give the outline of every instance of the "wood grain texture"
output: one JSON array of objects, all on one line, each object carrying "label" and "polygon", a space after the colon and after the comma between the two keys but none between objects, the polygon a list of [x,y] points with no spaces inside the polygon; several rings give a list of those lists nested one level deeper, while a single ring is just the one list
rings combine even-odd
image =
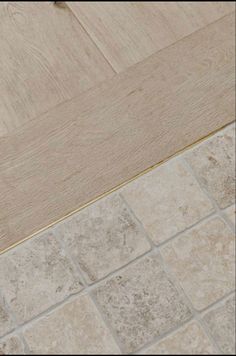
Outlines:
[{"label": "wood grain texture", "polygon": [[68,8],[59,8],[51,2],[1,2],[0,7],[0,136],[5,135],[15,128],[45,112],[56,105],[75,96],[102,81],[112,76],[114,72],[103,56],[80,25],[78,21]]},{"label": "wood grain texture", "polygon": [[56,107],[32,122],[0,139],[0,248],[3,249],[53,222],[99,195],[134,176],[143,170],[161,161],[213,131],[234,120],[234,15],[232,14],[153,55],[141,63],[71,100]]},{"label": "wood grain texture", "polygon": [[118,73],[130,66],[144,59],[158,50],[166,47],[180,39],[188,35],[231,12],[235,9],[235,2],[218,2],[214,1],[208,2],[150,2],[146,1],[138,2],[91,2],[67,2],[68,6],[72,9],[91,37]]}]

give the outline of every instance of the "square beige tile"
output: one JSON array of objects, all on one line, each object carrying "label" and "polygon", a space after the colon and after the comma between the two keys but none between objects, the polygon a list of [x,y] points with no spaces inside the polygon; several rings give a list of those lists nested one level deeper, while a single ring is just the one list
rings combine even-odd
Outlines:
[{"label": "square beige tile", "polygon": [[235,225],[236,209],[235,204],[229,207],[224,210],[224,213],[228,220],[234,227],[235,229]]},{"label": "square beige tile", "polygon": [[80,280],[73,270],[71,263],[65,255],[54,235],[49,231],[23,244],[0,256],[0,288],[10,308],[17,319],[18,323],[22,323],[44,311],[53,305],[61,301],[69,295],[80,291],[82,287]]},{"label": "square beige tile", "polygon": [[139,260],[125,269],[116,276],[103,283],[94,293],[95,297],[101,308],[101,309],[119,338],[125,352],[133,352],[152,340],[153,338],[163,334],[191,317],[191,313],[181,295],[179,294],[172,281],[164,271],[160,262],[159,255],[154,255],[150,257],[144,257]]},{"label": "square beige tile", "polygon": [[25,354],[24,347],[23,343],[17,335],[13,335],[15,336],[9,336],[0,341],[0,355],[21,355]]},{"label": "square beige tile", "polygon": [[143,224],[146,230],[155,243],[158,244],[173,236],[189,227],[213,211],[212,205],[200,188],[198,184],[189,172],[185,168],[179,160],[173,159],[126,186],[122,191],[124,197],[136,215]]},{"label": "square beige tile", "polygon": [[5,301],[1,299],[0,300],[0,337],[4,335],[12,330],[14,325],[13,326],[13,322],[11,316],[10,316],[5,304]]},{"label": "square beige tile", "polygon": [[234,253],[235,249],[235,240],[232,232],[220,218],[216,217],[208,220],[187,232],[170,242],[160,250],[166,264],[172,273],[180,283],[185,292],[190,299],[194,307],[198,310],[205,308],[216,301],[235,288],[235,267],[234,263],[235,259]]},{"label": "square beige tile", "polygon": [[222,303],[210,311],[204,316],[204,320],[208,327],[210,332],[224,354],[235,354],[235,296],[232,296],[223,303]]},{"label": "square beige tile", "polygon": [[141,227],[134,217],[129,212],[126,205],[121,197],[117,194],[113,194],[95,203],[78,213],[71,219],[60,224],[55,231],[56,235],[63,239],[71,255],[76,263],[78,263],[84,273],[87,283],[92,283],[104,277],[113,271],[121,267],[149,250],[150,246]]},{"label": "square beige tile", "polygon": [[26,329],[24,333],[25,337],[31,352],[35,354],[86,354],[90,355],[113,354],[119,354],[120,352],[112,336],[102,320],[95,306],[88,296],[82,296],[69,303],[67,303],[46,316],[33,323],[33,325]]},{"label": "square beige tile", "polygon": [[213,138],[201,144],[193,150],[185,154],[186,159],[198,177],[202,184],[216,201],[220,208],[224,208],[234,203],[235,199],[235,127],[234,125],[216,134]]},{"label": "square beige tile", "polygon": [[173,334],[167,337],[153,345],[143,352],[141,353],[147,355],[184,355],[188,354],[195,355],[217,354],[216,350],[207,336],[204,332],[201,327],[197,322],[193,321],[181,328]]}]

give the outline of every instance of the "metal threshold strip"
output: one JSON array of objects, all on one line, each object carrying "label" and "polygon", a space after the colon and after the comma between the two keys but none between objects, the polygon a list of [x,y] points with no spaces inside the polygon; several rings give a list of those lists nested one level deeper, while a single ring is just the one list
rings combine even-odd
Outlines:
[{"label": "metal threshold strip", "polygon": [[231,123],[224,125],[220,128],[203,137],[197,141],[189,145],[167,158],[153,165],[148,168],[137,174],[131,178],[117,185],[108,191],[101,194],[74,210],[64,215],[60,218],[46,226],[36,231],[28,236],[24,237],[15,243],[4,249],[0,251],[0,255],[12,249],[26,241],[32,238],[50,228],[69,217],[85,208],[99,200],[114,192],[118,190],[124,186],[140,177],[151,171],[168,161],[182,153],[190,149],[211,137],[236,121],[232,121]]}]

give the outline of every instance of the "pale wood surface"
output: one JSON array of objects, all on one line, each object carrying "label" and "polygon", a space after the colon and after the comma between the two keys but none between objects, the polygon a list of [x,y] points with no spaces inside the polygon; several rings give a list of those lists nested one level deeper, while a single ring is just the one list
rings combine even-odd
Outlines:
[{"label": "pale wood surface", "polygon": [[8,137],[0,138],[0,248],[3,249],[53,222],[87,202],[156,163],[161,161],[204,136],[230,122],[234,119],[234,15],[232,14],[160,51],[141,63],[85,92],[74,99],[58,106],[38,118],[11,132]]},{"label": "pale wood surface", "polygon": [[146,1],[138,2],[91,2],[67,2],[68,6],[72,9],[91,37],[118,73],[120,71],[144,59],[158,50],[164,48],[180,39],[218,19],[234,10],[235,6],[235,2],[219,2],[215,1],[207,2],[150,2]]},{"label": "pale wood surface", "polygon": [[112,76],[114,72],[111,67],[68,8],[59,8],[51,2],[1,2],[0,7],[0,136],[4,135],[13,129],[38,116],[58,104],[75,96],[102,81]]}]

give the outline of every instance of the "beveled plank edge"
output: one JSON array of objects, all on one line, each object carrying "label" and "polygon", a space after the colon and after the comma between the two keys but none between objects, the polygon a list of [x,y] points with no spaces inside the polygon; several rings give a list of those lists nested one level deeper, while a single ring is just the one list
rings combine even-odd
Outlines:
[{"label": "beveled plank edge", "polygon": [[62,8],[67,8],[72,14],[86,34],[87,34],[91,41],[98,50],[104,59],[108,64],[111,68],[114,73],[114,74],[118,74],[118,72],[114,66],[105,55],[100,47],[93,38],[89,32],[83,24],[77,15],[74,10],[67,1],[55,1],[54,4],[59,7]]},{"label": "beveled plank edge", "polygon": [[161,161],[156,163],[137,174],[131,178],[117,185],[111,189],[99,195],[98,196],[72,211],[64,215],[60,218],[46,226],[25,237],[24,237],[15,243],[4,249],[0,251],[0,255],[1,255],[20,245],[25,242],[59,223],[89,206],[99,200],[118,190],[128,184],[142,176],[148,173],[177,156],[196,146],[200,143],[208,139],[227,127],[233,124],[236,121],[234,120],[213,131],[209,134],[199,139],[193,143],[189,145],[178,151],[172,155]]},{"label": "beveled plank edge", "polygon": [[[144,58],[139,61],[136,62],[122,70],[120,70],[107,58],[99,44],[98,45],[96,39],[92,38],[94,37],[83,23],[75,10],[73,6],[70,5],[70,1],[65,1],[60,3],[64,3],[64,7],[67,7],[73,14],[83,29],[87,34],[90,38],[91,40],[96,46],[100,52],[104,57],[114,71],[116,75],[123,73],[130,69],[132,67],[147,60],[148,58],[157,53],[170,47],[194,34],[195,33],[207,28],[209,26],[213,24],[234,13],[235,18],[236,16],[236,8],[233,9],[235,10],[230,10],[226,13],[218,18],[200,27],[194,31],[187,34],[180,38],[174,42],[167,45],[159,49],[154,51]],[[228,2],[233,2],[234,4],[234,1],[230,1]]]}]

